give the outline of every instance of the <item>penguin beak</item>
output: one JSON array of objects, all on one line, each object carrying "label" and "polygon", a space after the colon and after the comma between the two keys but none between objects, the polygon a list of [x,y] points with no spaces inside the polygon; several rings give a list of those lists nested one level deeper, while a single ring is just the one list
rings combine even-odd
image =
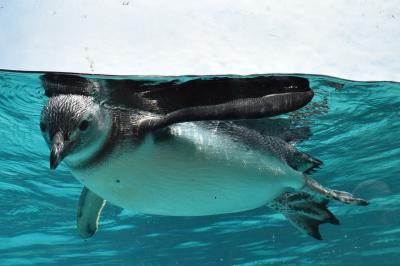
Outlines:
[{"label": "penguin beak", "polygon": [[54,170],[56,168],[63,158],[64,150],[64,138],[62,133],[61,132],[57,132],[54,136],[52,141],[50,157],[50,169]]}]

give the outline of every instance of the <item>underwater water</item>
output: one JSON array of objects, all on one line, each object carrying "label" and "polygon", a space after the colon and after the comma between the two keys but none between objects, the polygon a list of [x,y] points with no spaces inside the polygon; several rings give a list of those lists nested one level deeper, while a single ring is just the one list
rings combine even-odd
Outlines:
[{"label": "underwater water", "polygon": [[[301,110],[275,118],[297,127],[307,127],[311,134],[306,140],[294,144],[301,150],[323,161],[325,165],[313,173],[313,177],[326,186],[350,192],[369,201],[369,206],[352,206],[331,202],[329,207],[341,221],[341,226],[325,224],[320,227],[324,240],[318,241],[300,232],[281,215],[266,207],[239,213],[199,217],[174,217],[146,215],[130,211],[108,204],[101,215],[100,229],[94,237],[86,240],[79,237],[76,228],[76,211],[82,186],[70,173],[65,165],[61,164],[57,171],[49,170],[49,151],[39,129],[40,112],[46,101],[38,73],[7,72],[0,73],[0,240],[0,265],[229,265],[400,265],[400,83],[388,82],[357,82],[322,76],[300,75],[308,79],[315,94],[313,101]],[[266,121],[256,120],[260,127],[269,125]]]}]

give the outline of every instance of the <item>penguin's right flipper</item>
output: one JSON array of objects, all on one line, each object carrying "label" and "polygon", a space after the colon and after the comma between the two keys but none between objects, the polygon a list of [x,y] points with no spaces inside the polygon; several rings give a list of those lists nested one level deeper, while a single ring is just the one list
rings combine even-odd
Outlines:
[{"label": "penguin's right flipper", "polygon": [[83,238],[88,238],[94,235],[98,228],[98,221],[102,210],[105,205],[106,201],[102,198],[98,196],[86,187],[84,187],[81,193],[78,209],[77,216],[77,226],[79,234]]},{"label": "penguin's right flipper", "polygon": [[319,229],[319,224],[329,223],[339,225],[339,220],[327,209],[328,200],[318,200],[310,194],[303,192],[296,193],[285,193],[269,204],[269,207],[281,213],[297,228],[301,231],[304,232],[318,240],[322,239]]}]

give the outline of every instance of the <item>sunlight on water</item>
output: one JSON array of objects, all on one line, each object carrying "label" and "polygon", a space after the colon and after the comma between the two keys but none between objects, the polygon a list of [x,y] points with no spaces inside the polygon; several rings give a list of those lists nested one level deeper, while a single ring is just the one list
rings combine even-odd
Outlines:
[{"label": "sunlight on water", "polygon": [[307,76],[316,95],[311,103],[303,109],[282,117],[297,125],[309,127],[312,134],[307,140],[298,144],[298,148],[323,161],[325,165],[312,176],[326,186],[351,192],[370,201],[370,206],[360,208],[332,203],[331,209],[341,221],[341,226],[323,225],[321,230],[325,240],[317,241],[303,234],[290,225],[284,217],[267,208],[263,208],[235,214],[200,217],[176,217],[150,216],[123,210],[110,204],[104,210],[101,221],[101,231],[94,237],[86,241],[79,237],[76,230],[76,209],[82,185],[75,180],[63,164],[55,172],[48,169],[48,149],[40,133],[39,124],[40,111],[46,100],[38,74],[28,73],[0,72],[0,174],[0,208],[2,213],[0,240],[0,265],[39,265],[55,263],[59,265],[205,265],[396,265],[400,259],[400,118],[400,84],[391,82],[356,82],[321,76]]}]

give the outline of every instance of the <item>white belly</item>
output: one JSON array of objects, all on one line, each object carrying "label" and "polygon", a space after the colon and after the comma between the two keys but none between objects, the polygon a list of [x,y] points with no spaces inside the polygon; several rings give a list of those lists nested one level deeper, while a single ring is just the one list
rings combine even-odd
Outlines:
[{"label": "white belly", "polygon": [[91,190],[108,201],[121,207],[150,214],[190,216],[206,215],[235,212],[247,210],[262,206],[277,197],[289,187],[298,188],[303,185],[303,175],[273,157],[266,154],[247,149],[240,141],[236,141],[223,134],[199,127],[194,123],[183,123],[172,127],[173,134],[179,137],[172,141],[165,141],[156,143],[151,135],[146,140],[139,148],[128,147],[124,150],[116,151],[114,156],[104,164],[87,171],[75,171],[71,169],[76,177]]}]

